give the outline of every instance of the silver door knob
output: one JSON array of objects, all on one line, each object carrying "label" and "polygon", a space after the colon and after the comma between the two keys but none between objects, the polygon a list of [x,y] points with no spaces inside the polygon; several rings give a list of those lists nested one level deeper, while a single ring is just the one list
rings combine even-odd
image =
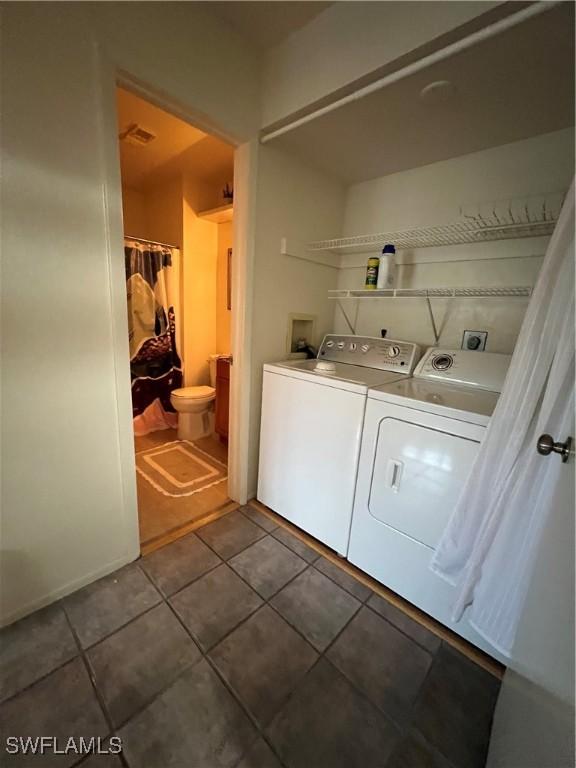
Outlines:
[{"label": "silver door knob", "polygon": [[547,434],[543,434],[538,438],[537,445],[537,452],[545,457],[553,453],[561,454],[563,464],[567,462],[570,456],[573,439],[569,436],[565,442],[555,442],[551,435]]}]

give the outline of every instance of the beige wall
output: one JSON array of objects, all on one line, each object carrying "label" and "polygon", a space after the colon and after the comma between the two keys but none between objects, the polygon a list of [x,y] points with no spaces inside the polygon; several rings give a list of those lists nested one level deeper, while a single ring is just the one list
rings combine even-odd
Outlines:
[{"label": "beige wall", "polygon": [[[499,693],[492,730],[486,768],[540,768],[544,766],[571,766],[575,764],[575,567],[574,548],[575,526],[575,493],[573,471],[568,466],[550,466],[550,474],[556,469],[557,474],[548,478],[549,507],[529,578],[529,586],[519,619],[514,645]],[[567,420],[564,435],[574,435],[574,413]]]},{"label": "beige wall", "polygon": [[231,319],[232,311],[227,309],[228,263],[228,249],[232,248],[233,236],[233,225],[231,221],[218,224],[217,284],[216,301],[216,352],[220,354],[229,354],[231,350]]},{"label": "beige wall", "polygon": [[181,247],[183,235],[183,204],[182,181],[178,176],[160,184],[152,186],[143,191],[123,186],[122,191],[122,201],[124,234],[134,237],[148,239]]},{"label": "beige wall", "polygon": [[[8,4],[2,8],[3,173],[2,178],[3,217],[2,236],[2,320],[3,342],[2,427],[3,460],[0,622],[8,622],[60,597],[138,557],[139,550],[128,358],[128,345],[115,96],[116,66],[155,92],[164,93],[239,141],[249,138],[258,126],[257,61],[228,28],[209,17],[194,3],[143,3],[135,10],[120,3],[41,3]],[[158,40],[169,41],[170,56],[158,55]]]},{"label": "beige wall", "polygon": [[[562,191],[569,187],[574,165],[574,132],[569,129],[353,185],[348,189],[343,235],[348,236],[448,223],[458,219],[461,206]],[[547,238],[528,238],[483,244],[429,248],[400,253],[397,287],[454,287],[534,285],[547,244]],[[432,300],[441,335],[440,344],[460,348],[463,330],[488,330],[487,350],[508,353],[513,351],[527,305],[527,299],[489,299]],[[413,299],[397,300],[371,300],[357,303],[356,329],[359,334],[379,335],[382,328],[387,328],[389,337],[412,340],[426,346],[435,344],[425,302]],[[338,280],[338,288],[363,288],[368,253],[346,258]],[[335,307],[334,327],[337,332],[349,332],[340,311]],[[356,302],[344,303],[350,315],[354,316]]]},{"label": "beige wall", "polygon": [[266,126],[291,114],[405,55],[434,38],[452,30],[500,4],[496,2],[479,2],[472,0],[452,2],[336,2],[306,25],[266,53],[263,71],[263,102],[262,125]]},{"label": "beige wall", "polygon": [[333,327],[332,304],[328,299],[328,290],[336,287],[336,272],[332,269],[280,254],[281,238],[295,239],[301,242],[338,236],[342,224],[345,190],[337,181],[303,164],[296,157],[264,145],[259,150],[255,228],[256,226],[254,272],[251,365],[249,473],[249,495],[254,496],[256,491],[263,362],[286,359],[286,339],[290,313],[311,314],[317,316],[315,344]]},{"label": "beige wall", "polygon": [[146,221],[145,234],[140,236],[153,240],[182,247],[183,239],[183,195],[182,180],[178,177],[146,190],[144,194],[144,201]]},{"label": "beige wall", "polygon": [[[53,8],[39,11],[46,17],[45,28],[52,28],[56,12],[60,25],[66,26],[68,17],[73,13],[80,17],[82,26],[78,33],[83,41],[95,39],[105,55],[119,71],[130,74],[153,92],[171,97],[176,114],[179,106],[192,109],[197,115],[197,126],[238,143],[249,139],[259,127],[259,74],[260,66],[258,54],[227,24],[223,24],[197,2],[176,3],[152,2],[138,4],[137,15],[133,6],[123,2],[85,3],[72,12],[55,3],[47,4]],[[169,55],[158,55],[159,40],[169,45]],[[47,3],[38,3],[39,8]]]},{"label": "beige wall", "polygon": [[218,225],[197,216],[201,191],[194,179],[185,176],[183,184],[183,241],[184,259],[183,282],[184,348],[185,386],[209,384],[209,372],[208,357],[216,351],[216,295],[217,273]]},{"label": "beige wall", "polygon": [[146,237],[147,227],[147,221],[144,196],[141,191],[126,186],[122,186],[122,206],[124,233],[133,237]]}]

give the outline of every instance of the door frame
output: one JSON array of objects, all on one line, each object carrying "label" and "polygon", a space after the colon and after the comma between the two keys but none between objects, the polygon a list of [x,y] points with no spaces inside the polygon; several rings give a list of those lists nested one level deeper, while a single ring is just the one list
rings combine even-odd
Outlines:
[{"label": "door frame", "polygon": [[231,352],[233,360],[230,387],[230,426],[228,484],[228,497],[241,504],[246,503],[248,490],[248,456],[250,401],[250,339],[252,314],[255,200],[257,167],[257,139],[245,142],[230,134],[206,115],[178,102],[163,92],[159,92],[130,73],[120,69],[98,50],[96,54],[100,72],[100,128],[102,135],[103,194],[105,211],[112,317],[112,341],[115,360],[122,484],[124,496],[124,514],[133,533],[138,531],[138,513],[136,491],[136,476],[129,366],[127,301],[124,285],[122,192],[117,127],[116,87],[120,86],[200,129],[234,146],[234,212],[233,227],[232,296],[233,307],[231,337]]}]

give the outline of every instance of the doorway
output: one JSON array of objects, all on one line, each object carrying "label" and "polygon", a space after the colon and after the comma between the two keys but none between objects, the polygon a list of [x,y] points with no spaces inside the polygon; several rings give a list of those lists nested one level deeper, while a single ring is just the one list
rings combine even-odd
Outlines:
[{"label": "doorway", "polygon": [[116,89],[123,215],[133,420],[139,526],[141,551],[148,552],[181,536],[215,514],[226,511],[233,505],[228,494],[229,391],[231,357],[233,228],[234,147],[122,87]]}]

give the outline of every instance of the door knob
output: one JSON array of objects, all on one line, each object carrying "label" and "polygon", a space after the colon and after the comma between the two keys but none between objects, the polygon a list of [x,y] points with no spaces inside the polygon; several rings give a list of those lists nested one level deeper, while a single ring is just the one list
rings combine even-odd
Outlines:
[{"label": "door knob", "polygon": [[537,452],[545,457],[553,453],[561,454],[563,464],[566,463],[570,457],[573,440],[570,436],[563,442],[555,442],[551,435],[547,434],[543,434],[538,438],[537,445]]}]

